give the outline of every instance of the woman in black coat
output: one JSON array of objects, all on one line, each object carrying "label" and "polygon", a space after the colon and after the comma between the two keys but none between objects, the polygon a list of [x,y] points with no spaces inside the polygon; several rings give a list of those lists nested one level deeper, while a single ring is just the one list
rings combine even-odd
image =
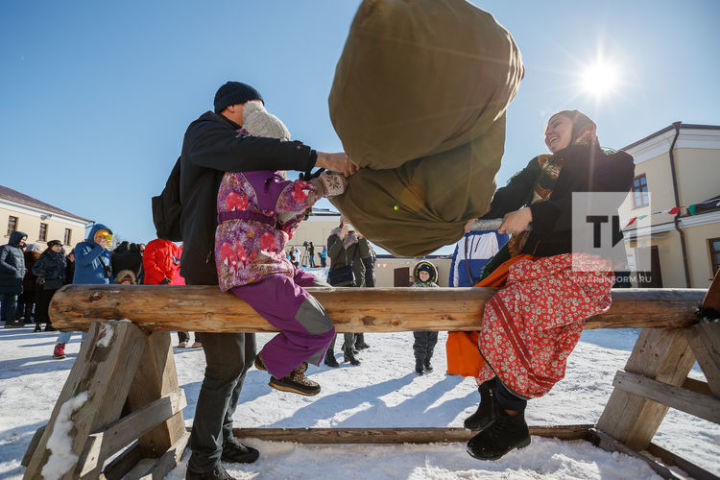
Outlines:
[{"label": "woman in black coat", "polygon": [[47,243],[48,247],[33,266],[32,271],[37,277],[38,290],[37,295],[38,301],[37,306],[36,323],[35,332],[41,331],[40,323],[46,323],[45,331],[50,331],[55,330],[49,318],[48,310],[50,301],[57,290],[64,285],[66,272],[66,261],[62,243],[58,240],[53,240]]}]

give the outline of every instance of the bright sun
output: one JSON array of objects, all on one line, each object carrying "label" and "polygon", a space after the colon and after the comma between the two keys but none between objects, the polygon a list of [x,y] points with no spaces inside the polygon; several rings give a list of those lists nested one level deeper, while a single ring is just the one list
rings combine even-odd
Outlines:
[{"label": "bright sun", "polygon": [[618,71],[616,67],[610,63],[604,62],[599,62],[588,67],[584,72],[581,80],[583,89],[587,92],[599,98],[607,95],[612,92],[618,83]]}]

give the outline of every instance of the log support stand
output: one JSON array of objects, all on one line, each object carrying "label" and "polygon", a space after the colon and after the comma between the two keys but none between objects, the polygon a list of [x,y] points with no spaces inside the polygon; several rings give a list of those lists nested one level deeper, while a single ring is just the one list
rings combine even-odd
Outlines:
[{"label": "log support stand", "polygon": [[[259,332],[275,330],[243,302],[212,287],[189,287],[67,286],[56,294],[51,305],[52,324],[65,329],[90,329],[46,427],[37,432],[22,463],[27,466],[24,479],[41,479],[45,468],[61,475],[62,479],[89,478],[119,479],[124,478],[160,479],[177,465],[189,438],[181,412],[187,401],[178,383],[168,331]],[[712,319],[698,320],[693,312],[702,299],[703,311],[720,312],[720,272],[708,291],[696,289],[634,289],[613,291],[613,308],[605,314],[587,320],[586,328],[643,328],[624,370],[617,373],[613,383],[615,388],[596,426],[533,427],[531,434],[567,439],[585,439],[604,449],[628,453],[648,463],[662,478],[678,478],[666,465],[677,466],[700,480],[719,478],[651,442],[669,407],[720,424],[720,324]],[[326,308],[338,332],[385,332],[424,330],[478,330],[485,301],[495,292],[491,289],[345,289],[310,289]],[[414,443],[467,441],[473,432],[449,428],[377,428],[369,429],[236,429],[235,436],[310,443]],[[705,383],[687,377],[696,359],[708,379]],[[69,452],[58,451],[59,446],[67,445]],[[133,321],[111,321],[120,318]]]}]

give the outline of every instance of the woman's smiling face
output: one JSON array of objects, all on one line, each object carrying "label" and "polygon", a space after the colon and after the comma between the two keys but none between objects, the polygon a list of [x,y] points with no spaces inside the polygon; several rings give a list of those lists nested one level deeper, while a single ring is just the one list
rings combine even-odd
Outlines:
[{"label": "woman's smiling face", "polygon": [[573,127],[572,120],[568,117],[564,115],[556,115],[550,118],[545,131],[545,141],[546,145],[551,152],[555,153],[569,146],[572,138],[572,133]]}]

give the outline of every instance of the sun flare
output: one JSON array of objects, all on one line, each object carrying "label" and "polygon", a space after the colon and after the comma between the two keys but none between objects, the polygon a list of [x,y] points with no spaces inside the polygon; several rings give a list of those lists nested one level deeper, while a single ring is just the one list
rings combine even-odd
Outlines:
[{"label": "sun flare", "polygon": [[606,96],[614,91],[619,79],[618,70],[615,65],[604,61],[600,61],[587,67],[582,76],[581,82],[583,90],[599,98]]}]

